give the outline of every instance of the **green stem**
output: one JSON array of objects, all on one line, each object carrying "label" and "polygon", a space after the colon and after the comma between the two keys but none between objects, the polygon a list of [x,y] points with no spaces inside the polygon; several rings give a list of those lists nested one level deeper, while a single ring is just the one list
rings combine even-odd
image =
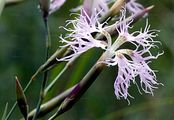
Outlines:
[{"label": "green stem", "polygon": [[64,52],[67,50],[67,46],[66,48],[58,49],[57,50],[45,63],[41,65],[38,69],[33,75],[31,78],[33,81],[35,79],[38,74],[49,70],[55,66],[55,65],[60,63],[63,61],[57,61],[56,58],[62,58],[64,56]]},{"label": "green stem", "polygon": [[[44,74],[42,83],[40,91],[40,95],[38,103],[36,108],[36,112],[32,120],[36,120],[37,117],[40,110],[40,107],[44,99],[45,94],[44,96],[44,90],[47,82],[48,72],[49,71],[45,71]],[[46,54],[45,61],[47,61],[49,56],[49,50],[51,46],[50,32],[49,29],[48,24],[48,20],[46,16],[44,19],[44,20],[46,31]]]},{"label": "green stem", "polygon": [[[41,106],[40,113],[39,111],[38,117],[41,117],[48,113],[54,109],[61,104],[64,99],[68,96],[75,87],[74,85],[73,87],[72,87],[60,94],[50,100],[42,105]],[[31,111],[28,116],[29,120],[31,120],[33,117],[36,111],[36,109],[35,109]]]},{"label": "green stem", "polygon": [[32,120],[36,120],[37,117],[40,110],[40,107],[44,99],[44,89],[46,85],[47,80],[47,76],[48,72],[46,71],[44,74],[44,78],[42,84],[40,92],[40,95],[38,103],[36,108],[36,112]]},{"label": "green stem", "polygon": [[71,66],[78,56],[77,56],[74,58],[65,65],[65,66],[61,71],[54,79],[46,88],[44,92],[44,95],[46,95],[51,89],[57,81],[67,69]]}]

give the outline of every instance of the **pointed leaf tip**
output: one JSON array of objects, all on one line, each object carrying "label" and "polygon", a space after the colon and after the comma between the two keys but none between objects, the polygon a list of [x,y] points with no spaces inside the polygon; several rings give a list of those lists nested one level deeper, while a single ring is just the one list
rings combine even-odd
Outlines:
[{"label": "pointed leaf tip", "polygon": [[25,119],[27,119],[28,115],[28,107],[27,100],[21,85],[17,77],[18,76],[15,77],[16,81],[16,90],[17,102],[20,110]]}]

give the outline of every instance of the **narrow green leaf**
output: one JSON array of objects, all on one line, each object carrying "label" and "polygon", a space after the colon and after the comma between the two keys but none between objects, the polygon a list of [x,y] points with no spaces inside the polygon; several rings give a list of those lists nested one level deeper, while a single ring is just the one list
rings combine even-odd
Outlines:
[{"label": "narrow green leaf", "polygon": [[28,106],[27,102],[26,97],[23,90],[21,85],[17,77],[16,78],[16,88],[17,102],[20,110],[22,114],[26,120],[28,119]]},{"label": "narrow green leaf", "polygon": [[5,4],[5,0],[0,0],[0,16],[2,12]]},{"label": "narrow green leaf", "polygon": [[7,102],[2,116],[2,120],[5,120],[7,113],[8,108],[8,104]]}]

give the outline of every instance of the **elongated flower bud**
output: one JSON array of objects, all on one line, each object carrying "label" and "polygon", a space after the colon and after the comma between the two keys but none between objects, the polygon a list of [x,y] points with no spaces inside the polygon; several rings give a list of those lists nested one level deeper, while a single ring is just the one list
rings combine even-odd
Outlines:
[{"label": "elongated flower bud", "polygon": [[26,97],[22,88],[22,86],[21,86],[19,81],[17,77],[16,78],[16,88],[17,102],[20,110],[26,120],[27,120],[28,112],[28,106],[27,102]]}]

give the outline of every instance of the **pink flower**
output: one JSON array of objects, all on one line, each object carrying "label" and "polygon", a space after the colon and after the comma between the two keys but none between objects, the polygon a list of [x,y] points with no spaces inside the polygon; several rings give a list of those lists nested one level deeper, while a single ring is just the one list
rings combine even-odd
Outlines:
[{"label": "pink flower", "polygon": [[135,1],[137,0],[127,0],[127,1],[126,5],[125,5],[127,9],[129,12],[134,14],[139,12],[143,10],[145,8],[139,3]]},{"label": "pink flower", "polygon": [[[104,63],[108,65],[109,66],[113,66],[118,65],[118,74],[115,81],[114,85],[115,93],[117,99],[123,98],[128,100],[128,96],[133,97],[129,94],[128,90],[131,84],[131,83],[136,84],[140,93],[141,93],[136,80],[137,76],[139,76],[139,82],[143,91],[146,93],[152,94],[153,96],[153,91],[159,84],[156,79],[156,77],[155,73],[148,65],[149,62],[154,59],[157,59],[159,55],[161,55],[164,53],[158,53],[155,57],[152,53],[151,55],[150,49],[153,48],[157,47],[157,45],[155,45],[156,41],[152,39],[158,35],[155,33],[159,31],[151,29],[150,30],[150,26],[147,21],[146,24],[145,28],[140,30],[141,31],[136,31],[132,33],[129,33],[129,29],[133,27],[130,26],[131,22],[124,22],[126,13],[125,9],[122,9],[122,14],[120,18],[120,21],[122,21],[122,24],[120,24],[119,28],[116,28],[119,34],[117,39],[110,48],[106,50],[111,53],[110,57],[105,59]],[[121,50],[120,47],[125,43],[127,43],[132,44],[134,49],[122,48]]]},{"label": "pink flower", "polygon": [[[64,38],[61,37],[62,41],[67,44],[63,46],[70,46],[74,53],[58,60],[68,61],[73,58],[78,56],[92,48],[97,47],[102,49],[106,51],[105,57],[100,62],[104,63],[109,66],[114,66],[118,65],[118,73],[114,84],[115,94],[118,100],[122,98],[128,100],[128,97],[133,97],[129,94],[128,90],[131,84],[136,84],[140,93],[141,93],[140,87],[145,93],[153,94],[154,89],[156,89],[159,84],[156,79],[155,72],[150,68],[148,64],[151,60],[156,59],[163,53],[158,53],[157,55],[153,55],[150,50],[157,47],[156,43],[160,43],[152,39],[158,36],[157,35],[158,30],[150,29],[150,26],[147,20],[145,27],[137,31],[130,33],[128,30],[134,26],[131,26],[132,21],[126,22],[126,11],[124,8],[121,12],[121,16],[119,21],[117,21],[116,29],[118,33],[117,39],[112,45],[111,36],[104,30],[103,25],[99,23],[98,19],[99,13],[95,12],[90,18],[85,11],[81,11],[86,15],[80,15],[80,17],[73,20],[68,21],[68,24],[72,24],[74,28],[72,29],[63,28],[71,33]],[[107,42],[100,40],[95,39],[93,35],[95,33],[104,34],[107,39]],[[126,43],[129,44],[133,48],[123,48],[122,45]],[[139,80],[140,88],[138,85]],[[72,39],[70,41],[66,39]],[[139,78],[137,81],[137,76]]]},{"label": "pink flower", "polygon": [[158,36],[157,32],[159,32],[159,30],[154,29],[150,29],[150,25],[148,24],[148,20],[146,20],[146,24],[143,30],[143,28],[142,28],[138,31],[137,31],[130,33],[129,34],[129,29],[133,27],[134,26],[131,26],[132,21],[131,20],[128,22],[125,21],[126,17],[125,14],[126,16],[126,11],[124,8],[121,12],[121,16],[119,21],[121,24],[117,27],[119,28],[116,28],[119,34],[119,36],[123,36],[126,37],[127,42],[130,42],[134,44],[135,45],[139,45],[137,46],[141,45],[143,47],[147,47],[153,45],[155,43],[157,43],[157,41],[155,41],[152,39]]},{"label": "pink flower", "polygon": [[93,0],[93,4],[92,11],[95,11],[95,8],[98,13],[99,11],[101,15],[103,15],[109,10],[108,5],[108,0]]},{"label": "pink flower", "polygon": [[50,14],[54,12],[60,8],[64,3],[66,0],[52,0],[50,1],[50,5],[49,14]]},{"label": "pink flower", "polygon": [[[103,26],[104,23],[102,24],[99,23],[98,19],[98,15],[97,13],[93,14],[90,18],[82,8],[81,12],[82,12],[87,15],[83,16],[85,15],[80,15],[78,19],[77,17],[76,20],[68,20],[68,24],[66,25],[72,24],[73,28],[74,29],[69,28],[71,29],[63,28],[71,33],[64,37],[66,38],[60,37],[62,41],[63,42],[67,44],[62,47],[70,46],[74,53],[59,60],[64,61],[69,61],[70,59],[75,57],[85,52],[90,49],[95,47],[99,47],[103,49],[105,49],[106,45],[105,42],[100,41],[95,39],[92,34],[98,33],[102,33],[104,31]],[[66,39],[70,39],[70,41],[68,40]]]},{"label": "pink flower", "polygon": [[113,0],[84,0],[83,6],[79,6],[76,8],[71,10],[74,12],[78,12],[77,11],[82,9],[83,8],[88,15],[89,16],[90,16],[97,11],[101,16],[105,14],[107,11],[108,13],[109,7],[108,9],[108,4],[112,3],[113,2],[115,1]]},{"label": "pink flower", "polygon": [[128,92],[128,88],[130,87],[131,83],[136,84],[140,93],[141,93],[137,83],[136,77],[139,76],[139,82],[143,91],[146,93],[152,94],[153,96],[153,91],[159,84],[156,79],[156,76],[154,71],[148,66],[148,62],[152,60],[153,59],[157,59],[158,56],[162,54],[158,54],[157,56],[152,56],[150,53],[148,57],[143,57],[143,54],[147,54],[150,52],[147,50],[142,53],[139,51],[127,49],[122,49],[124,50],[120,50],[116,51],[114,58],[110,59],[110,60],[108,59],[106,63],[109,65],[114,65],[114,67],[117,63],[118,67],[118,74],[114,84],[115,94],[118,100],[119,99],[121,98],[128,99],[128,96],[132,98],[133,98]]}]

